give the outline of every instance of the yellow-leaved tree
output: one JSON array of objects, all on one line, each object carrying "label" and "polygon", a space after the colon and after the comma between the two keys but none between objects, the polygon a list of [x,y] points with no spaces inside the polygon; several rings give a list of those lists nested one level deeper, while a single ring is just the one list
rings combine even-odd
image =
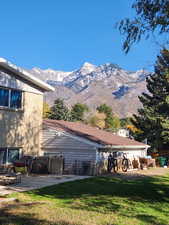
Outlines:
[{"label": "yellow-leaved tree", "polygon": [[105,113],[101,113],[97,112],[94,114],[95,115],[90,118],[88,123],[92,126],[97,127],[101,129],[104,129],[106,125],[105,122],[106,117]]},{"label": "yellow-leaved tree", "polygon": [[43,105],[43,118],[48,118],[50,113],[51,112],[50,107],[48,103],[44,102]]}]

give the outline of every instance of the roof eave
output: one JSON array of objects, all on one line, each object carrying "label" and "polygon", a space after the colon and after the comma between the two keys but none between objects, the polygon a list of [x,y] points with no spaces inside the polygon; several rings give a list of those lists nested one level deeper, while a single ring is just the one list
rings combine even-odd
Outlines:
[{"label": "roof eave", "polygon": [[34,84],[39,87],[45,91],[53,91],[56,89],[42,81],[35,77],[31,74],[24,70],[11,63],[5,59],[4,58],[0,58],[0,65],[6,69],[10,70],[10,71],[15,73],[16,74],[20,77]]},{"label": "roof eave", "polygon": [[151,146],[147,145],[106,145],[102,148],[120,149],[136,149],[140,148],[143,149],[148,148]]}]

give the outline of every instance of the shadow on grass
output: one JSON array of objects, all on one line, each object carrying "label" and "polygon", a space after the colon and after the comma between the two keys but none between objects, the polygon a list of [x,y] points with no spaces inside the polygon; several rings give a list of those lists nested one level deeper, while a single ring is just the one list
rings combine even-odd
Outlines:
[{"label": "shadow on grass", "polygon": [[17,209],[24,207],[32,207],[39,204],[39,205],[43,203],[27,203],[21,204],[23,203],[18,203],[18,205],[14,204],[8,205],[10,206],[1,207],[0,212],[0,225],[83,225],[81,224],[80,224],[69,222],[62,220],[60,220],[56,222],[52,222],[47,220],[35,218],[35,216],[31,213],[24,213],[20,212],[19,214],[14,213],[10,210],[13,208],[19,208]]},{"label": "shadow on grass", "polygon": [[139,215],[135,216],[138,217],[136,218],[144,222],[146,223],[144,224],[162,225],[166,225],[166,224],[165,220],[164,222],[160,221],[157,220],[157,217],[150,215],[146,215],[142,214],[144,215]]},{"label": "shadow on grass", "polygon": [[[169,209],[169,176],[167,177],[149,177],[137,179],[130,179],[130,180],[118,178],[106,177],[96,177],[83,180],[75,181],[47,187],[41,189],[28,192],[28,195],[36,199],[46,199],[56,201],[56,204],[66,208],[94,211],[105,213],[117,212],[121,215],[127,217],[137,218],[142,221],[152,224],[157,225],[163,225],[163,222],[158,223],[155,216],[150,215],[151,213],[147,211],[144,215],[140,215],[139,210],[134,208],[140,207],[144,208],[148,207],[148,210],[153,207],[156,213],[169,214],[168,207]],[[164,209],[162,205],[167,204],[168,209]]]},{"label": "shadow on grass", "polygon": [[64,203],[70,203],[77,198],[84,199],[95,197],[96,199],[95,204],[99,204],[99,200],[101,198],[100,204],[107,204],[107,200],[109,203],[109,198],[116,197],[125,197],[132,200],[140,202],[140,201],[153,203],[157,202],[161,203],[168,202],[169,204],[169,177],[150,177],[142,179],[132,180],[126,180],[118,178],[106,177],[96,177],[92,178],[65,183],[31,191],[27,193],[33,196],[40,197],[45,197],[49,199],[58,199],[63,200]]}]

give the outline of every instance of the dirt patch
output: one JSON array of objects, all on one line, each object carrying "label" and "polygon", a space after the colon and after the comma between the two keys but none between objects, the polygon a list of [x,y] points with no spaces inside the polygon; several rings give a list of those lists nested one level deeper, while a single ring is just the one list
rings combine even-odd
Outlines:
[{"label": "dirt patch", "polygon": [[126,179],[135,179],[145,177],[159,176],[163,176],[169,173],[169,168],[150,168],[146,170],[139,170],[129,171],[125,173],[124,172],[120,172],[109,175],[108,176],[118,177]]}]

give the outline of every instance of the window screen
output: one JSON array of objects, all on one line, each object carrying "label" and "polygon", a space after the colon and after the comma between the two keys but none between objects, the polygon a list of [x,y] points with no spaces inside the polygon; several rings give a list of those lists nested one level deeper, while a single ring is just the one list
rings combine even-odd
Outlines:
[{"label": "window screen", "polygon": [[3,106],[8,107],[9,105],[9,90],[0,88],[0,106]]},{"label": "window screen", "polygon": [[22,96],[22,92],[17,90],[11,90],[11,94],[10,98],[11,96],[10,101],[10,108],[18,109],[21,108]]}]

